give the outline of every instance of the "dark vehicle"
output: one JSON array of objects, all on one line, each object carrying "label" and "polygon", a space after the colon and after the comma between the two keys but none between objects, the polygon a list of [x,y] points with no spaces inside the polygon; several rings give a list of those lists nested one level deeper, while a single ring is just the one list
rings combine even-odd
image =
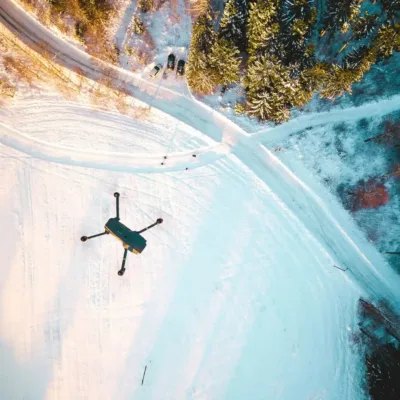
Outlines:
[{"label": "dark vehicle", "polygon": [[168,57],[167,66],[168,69],[170,70],[174,70],[175,66],[175,62],[176,58],[174,54],[171,53]]},{"label": "dark vehicle", "polygon": [[163,67],[163,65],[162,64],[158,64],[155,66],[154,67],[150,73],[150,77],[154,78],[154,77],[158,76],[157,75]]},{"label": "dark vehicle", "polygon": [[177,64],[177,74],[182,76],[183,74],[184,76],[185,62],[184,60],[183,60],[179,60]]},{"label": "dark vehicle", "polygon": [[140,234],[151,228],[162,223],[164,219],[159,218],[152,224],[145,228],[138,231],[133,231],[120,222],[119,211],[119,199],[120,195],[117,191],[114,195],[116,199],[116,217],[109,219],[104,227],[105,231],[101,233],[90,236],[82,236],[80,241],[85,242],[90,239],[103,235],[110,234],[120,241],[123,245],[124,251],[123,259],[121,268],[118,272],[118,275],[122,276],[125,271],[125,264],[128,250],[129,251],[135,254],[140,254],[145,249],[147,242],[145,238]]}]

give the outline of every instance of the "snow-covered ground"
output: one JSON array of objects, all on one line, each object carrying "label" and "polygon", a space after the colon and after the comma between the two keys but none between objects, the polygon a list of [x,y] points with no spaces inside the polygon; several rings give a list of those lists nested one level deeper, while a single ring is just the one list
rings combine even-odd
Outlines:
[{"label": "snow-covered ground", "polygon": [[[196,146],[219,146],[200,133],[167,116],[144,128],[142,122],[50,97],[41,104],[32,98],[0,113],[2,139],[1,160],[4,177],[1,181],[1,220],[4,226],[0,243],[3,260],[0,288],[2,308],[1,326],[2,393],[9,399],[131,398],[146,399],[360,399],[361,361],[351,351],[349,335],[356,327],[356,302],[361,293],[386,294],[393,300],[398,282],[373,248],[352,228],[359,250],[354,251],[344,231],[324,216],[324,205],[302,183],[287,174],[293,193],[287,193],[276,160],[267,169],[261,159],[269,154],[254,144],[247,147],[239,143],[233,150],[203,164],[187,164],[173,158],[174,172],[155,170],[151,160],[147,170],[132,175],[130,168],[115,170],[112,165],[120,156],[122,134],[127,151],[135,159],[142,146],[155,149],[160,155],[169,152],[197,153]],[[129,256],[126,273],[122,279],[116,274],[122,257],[123,248],[111,237],[102,237],[83,244],[79,239],[82,235],[100,232],[106,220],[115,213],[113,191],[121,192],[121,218],[131,228],[141,228],[161,216],[165,222],[147,233],[148,247],[141,256]],[[48,153],[61,146],[64,159],[42,157],[39,149],[45,148]],[[95,151],[107,151],[101,167],[92,163]],[[174,129],[187,131],[186,139],[170,142]],[[300,190],[303,199],[290,198]],[[375,265],[362,260],[366,253]],[[141,386],[143,371],[147,365],[145,380]],[[82,158],[74,158],[78,149]],[[71,162],[65,161],[70,150]]]},{"label": "snow-covered ground", "polygon": [[[282,202],[277,195],[233,154],[201,168],[166,173],[134,174],[93,169],[47,162],[3,145],[0,149],[2,170],[6,172],[1,181],[2,263],[1,298],[2,303],[1,332],[2,394],[9,399],[133,398],[144,399],[294,399],[355,399],[359,396],[357,358],[350,351],[348,335],[355,326],[355,305],[361,290],[345,273],[333,267],[330,255],[298,218]],[[13,109],[2,118],[8,125],[42,141],[84,148],[89,156],[92,144],[108,139],[107,151],[120,150],[118,138],[123,134],[128,149],[134,153],[138,140],[166,149],[171,128],[154,125],[159,136],[122,116],[92,111],[71,102],[57,106],[55,99],[42,109],[32,100]],[[116,273],[122,258],[123,248],[109,236],[82,244],[79,239],[80,235],[100,232],[106,220],[115,213],[112,192],[121,191],[121,219],[131,228],[140,228],[160,216],[165,223],[147,233],[148,247],[141,256],[128,256],[126,275],[121,279]],[[187,141],[181,140],[176,150],[194,150],[189,131]],[[80,124],[79,141],[71,129],[71,124]],[[143,387],[140,382],[146,364],[147,370]],[[55,117],[50,125],[46,112]]]},{"label": "snow-covered ground", "polygon": [[[0,161],[3,174],[0,184],[2,279],[0,283],[0,390],[6,399],[239,399],[341,399],[361,400],[362,361],[351,350],[350,335],[356,327],[356,308],[359,295],[387,298],[398,306],[399,279],[328,190],[299,165],[282,163],[268,148],[275,137],[287,138],[300,129],[362,118],[367,112],[386,113],[397,108],[397,97],[337,113],[310,114],[276,128],[269,128],[251,135],[206,106],[176,91],[123,71],[120,75],[138,98],[158,108],[144,122],[51,96],[22,99],[0,113]],[[165,223],[145,233],[149,245],[141,256],[129,255],[125,277],[117,276],[124,249],[107,235],[82,244],[79,236],[101,232],[105,221],[115,213],[113,192],[121,192],[121,218],[131,229],[140,229],[161,216]],[[30,21],[31,40],[49,40],[66,64],[79,63],[90,71],[90,59]],[[26,17],[14,7],[13,14],[26,34]]]}]

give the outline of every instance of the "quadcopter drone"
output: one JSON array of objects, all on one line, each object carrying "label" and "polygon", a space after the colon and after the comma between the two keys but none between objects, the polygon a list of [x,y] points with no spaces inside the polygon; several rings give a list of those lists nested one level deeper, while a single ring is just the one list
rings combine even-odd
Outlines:
[{"label": "quadcopter drone", "polygon": [[125,250],[124,251],[123,259],[121,268],[118,272],[119,277],[123,275],[125,271],[125,264],[128,250],[135,254],[140,254],[146,246],[146,239],[140,234],[147,230],[163,222],[163,218],[158,218],[156,222],[139,231],[133,231],[120,222],[119,213],[119,199],[120,195],[117,191],[114,195],[116,199],[116,218],[110,218],[105,225],[105,232],[90,236],[82,236],[80,241],[85,242],[90,239],[107,234],[112,234],[116,238],[121,241]]}]

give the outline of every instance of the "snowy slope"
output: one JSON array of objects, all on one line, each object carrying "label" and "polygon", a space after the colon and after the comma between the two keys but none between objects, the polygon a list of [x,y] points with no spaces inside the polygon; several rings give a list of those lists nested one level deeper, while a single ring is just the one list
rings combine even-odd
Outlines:
[{"label": "snowy slope", "polygon": [[[280,133],[284,137],[297,128],[295,122],[251,136],[206,106],[172,91],[121,71],[136,96],[165,112],[148,121],[134,121],[119,114],[88,110],[84,105],[47,99],[24,101],[0,113],[0,154],[4,178],[0,182],[1,219],[3,226],[0,248],[5,261],[1,267],[0,390],[9,399],[279,399],[362,399],[359,384],[359,359],[350,351],[349,334],[355,327],[355,306],[360,293],[397,301],[399,280],[333,197],[309,176],[298,177],[260,143]],[[121,217],[131,228],[140,228],[162,216],[164,224],[146,233],[148,247],[140,257],[129,256],[125,277],[116,276],[122,257],[122,247],[108,236],[81,244],[80,235],[100,232],[105,221],[115,213],[113,191],[121,191]],[[31,22],[33,39],[49,40],[56,49],[63,49],[65,62],[90,62],[85,55]],[[364,106],[338,115],[310,115],[300,123],[314,126],[347,118],[355,120],[368,110]],[[398,107],[395,97],[383,109]],[[21,24],[27,17],[14,9]],[[165,166],[160,165],[164,154],[169,154]],[[4,18],[4,6],[11,2],[4,0],[0,8]],[[146,366],[146,380],[140,384]]]},{"label": "snowy slope", "polygon": [[[234,156],[228,156],[215,163],[192,170],[169,173],[137,174],[72,167],[40,160],[3,145],[1,149],[2,167],[8,172],[1,184],[1,219],[5,225],[1,242],[1,252],[4,258],[1,286],[2,390],[11,399],[72,399],[130,399],[295,399],[357,399],[358,383],[348,379],[348,370],[354,376],[357,360],[349,350],[348,330],[354,327],[355,303],[361,290],[341,271],[332,267],[330,256],[304,225],[255,174]],[[121,218],[128,226],[140,228],[161,215],[166,222],[147,233],[148,247],[140,257],[129,256],[126,275],[121,279],[117,274],[123,248],[109,236],[81,244],[80,235],[102,231],[103,222],[115,213],[112,192],[121,191]],[[88,131],[99,115],[77,115],[83,130]],[[68,132],[62,135],[62,120],[53,124],[67,145]],[[36,124],[37,131],[50,133],[45,119]],[[93,133],[103,135],[108,128],[95,125]],[[66,116],[80,107],[64,105]],[[147,369],[144,385],[140,385],[145,365]],[[21,127],[29,126],[25,115]],[[159,146],[166,132],[160,132]],[[18,383],[10,379],[17,374]],[[19,126],[14,118],[13,127]]]}]

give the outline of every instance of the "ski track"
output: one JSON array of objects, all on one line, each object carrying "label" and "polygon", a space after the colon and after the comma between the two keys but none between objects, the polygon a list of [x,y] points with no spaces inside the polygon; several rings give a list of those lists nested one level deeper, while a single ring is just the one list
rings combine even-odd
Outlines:
[{"label": "ski track", "polygon": [[[8,233],[0,242],[8,261],[1,287],[3,314],[0,320],[4,394],[10,398],[22,398],[29,392],[33,399],[105,398],[171,399],[356,399],[360,395],[355,372],[351,369],[357,358],[344,348],[355,317],[355,303],[361,293],[398,301],[399,278],[365,239],[336,200],[329,196],[317,182],[311,187],[305,184],[267,149],[260,145],[308,127],[380,115],[396,110],[399,96],[355,108],[304,116],[277,127],[250,135],[205,105],[162,87],[151,104],[218,142],[205,147],[170,153],[167,166],[160,166],[160,155],[95,150],[51,143],[50,138],[40,139],[35,135],[49,127],[47,119],[18,121],[18,108],[0,124],[2,149],[8,173],[1,189],[1,215]],[[166,224],[148,233],[152,248],[139,257],[129,257],[126,276],[122,281],[111,266],[120,261],[122,248],[106,238],[91,242],[85,248],[75,243],[82,231],[97,232],[115,209],[111,192],[122,187],[121,216],[127,223],[144,224],[162,212]],[[45,38],[56,49],[64,46],[61,58],[67,63],[69,51],[77,59],[90,63],[88,55],[59,40],[9,1],[4,0],[0,6],[0,18],[18,17],[30,27],[31,40]],[[132,93],[145,102],[154,86],[127,73],[118,72],[135,84]],[[70,124],[78,110],[71,103],[56,111]],[[110,114],[97,127],[108,130],[109,118],[118,124],[119,118]],[[95,120],[84,112],[78,123],[92,124]],[[22,378],[18,388],[10,383],[16,372]],[[151,130],[141,126],[148,141],[156,137]],[[145,385],[140,385],[143,369],[147,365]],[[14,149],[34,158],[16,157]],[[31,102],[20,113],[30,115]],[[190,172],[179,172],[190,164]],[[59,240],[54,251],[53,237]]]}]

